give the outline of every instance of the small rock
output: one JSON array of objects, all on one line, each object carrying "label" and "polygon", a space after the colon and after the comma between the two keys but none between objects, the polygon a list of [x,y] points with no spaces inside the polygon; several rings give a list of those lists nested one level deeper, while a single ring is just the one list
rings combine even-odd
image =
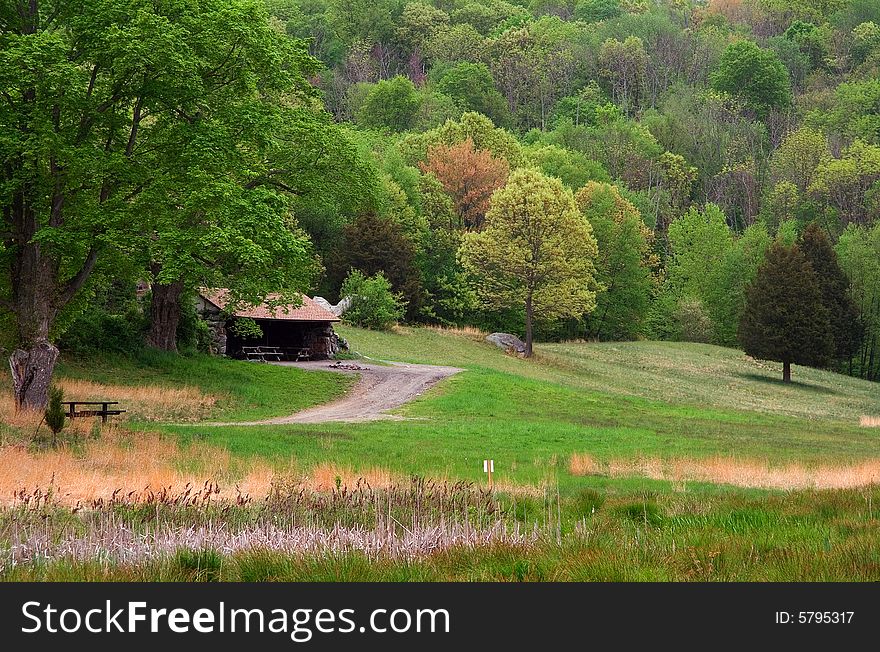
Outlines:
[{"label": "small rock", "polygon": [[489,342],[506,351],[513,351],[519,354],[525,353],[526,347],[524,342],[514,335],[506,333],[493,333],[485,337],[487,342]]}]

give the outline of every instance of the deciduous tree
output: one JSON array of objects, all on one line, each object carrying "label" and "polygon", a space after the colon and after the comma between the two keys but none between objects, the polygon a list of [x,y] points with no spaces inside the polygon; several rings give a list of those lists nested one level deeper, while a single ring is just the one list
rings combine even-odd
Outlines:
[{"label": "deciduous tree", "polygon": [[461,227],[467,230],[478,230],[482,226],[492,193],[505,184],[510,170],[506,160],[493,157],[490,151],[475,149],[472,139],[467,138],[464,142],[449,146],[441,144],[431,147],[428,151],[427,160],[419,165],[422,171],[431,174],[438,179],[452,199]]},{"label": "deciduous tree", "polygon": [[653,233],[644,223],[638,210],[620,194],[615,186],[605,183],[588,182],[576,195],[577,206],[590,222],[598,244],[598,256],[596,264],[596,279],[604,289],[597,295],[597,307],[587,320],[587,334],[594,338],[620,340],[635,339],[642,331],[655,284],[651,268],[658,264],[653,249]]},{"label": "deciduous tree", "polygon": [[631,35],[623,41],[608,39],[601,45],[598,61],[600,75],[608,82],[612,98],[628,116],[638,110],[645,89],[646,73],[648,57],[641,39]]},{"label": "deciduous tree", "polygon": [[458,255],[466,271],[475,278],[478,296],[488,308],[517,307],[525,312],[526,357],[533,353],[533,330],[536,317],[547,320],[563,317],[578,318],[595,309],[597,285],[594,264],[597,254],[597,246],[589,222],[578,210],[571,192],[557,179],[549,178],[532,169],[520,169],[512,173],[506,186],[494,193],[483,231],[466,234]]},{"label": "deciduous tree", "polygon": [[841,267],[845,270],[851,286],[851,295],[858,307],[865,333],[862,345],[853,360],[852,373],[871,380],[880,380],[880,221],[870,228],[853,224],[849,225],[839,239],[836,249]]},{"label": "deciduous tree", "polygon": [[718,68],[711,76],[712,85],[715,89],[743,99],[759,117],[765,117],[772,108],[780,108],[788,106],[791,102],[791,91],[788,73],[785,67],[774,52],[763,49],[751,40],[742,40],[728,46],[722,56]]},{"label": "deciduous tree", "polygon": [[363,126],[377,128],[385,128],[395,131],[404,131],[412,127],[416,118],[421,103],[421,99],[413,83],[405,77],[399,75],[390,80],[382,80],[372,87],[363,102],[357,114],[357,122]]},{"label": "deciduous tree", "polygon": [[494,80],[487,66],[481,63],[459,62],[453,67],[443,70],[437,77],[435,84],[437,90],[453,98],[467,111],[473,111],[486,115],[497,125],[507,125],[510,120],[510,114],[504,98],[495,87]]},{"label": "deciduous tree", "polygon": [[[204,214],[191,209],[196,198],[208,199],[209,207],[234,205],[243,210],[260,205],[260,219],[250,216],[255,226],[269,220],[274,228],[289,222],[282,189],[263,183],[255,196],[241,199],[250,179],[273,174],[265,165],[260,145],[274,101],[282,95],[293,104],[308,91],[303,73],[310,65],[304,48],[270,28],[262,3],[255,0],[205,0],[197,5],[129,0],[107,2],[16,0],[0,4],[0,92],[0,122],[4,136],[0,139],[2,227],[3,305],[13,316],[16,341],[11,363],[16,402],[29,407],[43,407],[59,350],[52,344],[67,309],[83,289],[97,265],[114,260],[109,254],[139,256],[141,240],[168,216],[177,227]],[[229,204],[221,200],[230,182],[238,188]],[[185,173],[197,170],[196,180]]]}]

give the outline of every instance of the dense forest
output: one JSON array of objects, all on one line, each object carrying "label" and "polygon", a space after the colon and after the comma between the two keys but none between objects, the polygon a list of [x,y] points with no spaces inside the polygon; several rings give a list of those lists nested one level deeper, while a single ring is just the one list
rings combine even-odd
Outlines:
[{"label": "dense forest", "polygon": [[[143,341],[162,349],[207,347],[205,330],[190,304],[198,286],[229,287],[238,301],[260,301],[267,292],[307,291],[337,301],[343,288],[384,281],[398,305],[388,312],[408,321],[536,334],[539,339],[670,339],[739,346],[752,283],[768,257],[815,270],[814,296],[824,304],[823,324],[834,331],[811,362],[877,381],[880,375],[880,4],[874,0],[445,0],[410,2],[399,0],[109,0],[98,2],[0,2],[0,154],[3,160],[2,345],[20,348],[23,364],[55,364],[54,341],[73,352],[98,347],[128,350]],[[537,205],[553,217],[516,224],[521,207]],[[807,255],[794,261],[778,249],[795,246]],[[150,294],[138,297],[135,285],[150,280]],[[540,246],[528,239],[538,230],[545,235]],[[532,246],[528,265],[518,258]]]}]

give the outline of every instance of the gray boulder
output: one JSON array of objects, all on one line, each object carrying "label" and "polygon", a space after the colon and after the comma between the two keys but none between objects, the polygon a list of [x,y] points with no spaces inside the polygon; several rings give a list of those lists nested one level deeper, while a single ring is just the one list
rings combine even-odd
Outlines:
[{"label": "gray boulder", "polygon": [[352,304],[352,297],[346,296],[341,299],[339,303],[338,303],[332,307],[332,311],[338,316],[340,316],[346,312],[350,308]]},{"label": "gray boulder", "polygon": [[344,312],[350,308],[351,304],[351,297],[345,297],[338,303],[334,305],[324,298],[316,295],[313,300],[325,309],[331,312],[337,316],[341,316]]},{"label": "gray boulder", "polygon": [[312,300],[323,308],[331,312],[332,312],[333,307],[331,303],[323,297],[319,296],[313,296]]},{"label": "gray boulder", "polygon": [[489,342],[506,351],[513,351],[519,354],[525,353],[526,347],[524,342],[514,335],[506,333],[502,333],[493,333],[485,337],[487,342]]}]

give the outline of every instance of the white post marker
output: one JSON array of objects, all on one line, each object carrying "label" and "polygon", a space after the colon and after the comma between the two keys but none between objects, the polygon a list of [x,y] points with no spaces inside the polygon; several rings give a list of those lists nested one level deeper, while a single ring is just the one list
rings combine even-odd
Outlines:
[{"label": "white post marker", "polygon": [[484,469],[484,473],[488,473],[488,478],[489,488],[492,489],[493,487],[493,480],[492,475],[494,472],[494,460],[488,459],[484,459],[483,464]]}]

